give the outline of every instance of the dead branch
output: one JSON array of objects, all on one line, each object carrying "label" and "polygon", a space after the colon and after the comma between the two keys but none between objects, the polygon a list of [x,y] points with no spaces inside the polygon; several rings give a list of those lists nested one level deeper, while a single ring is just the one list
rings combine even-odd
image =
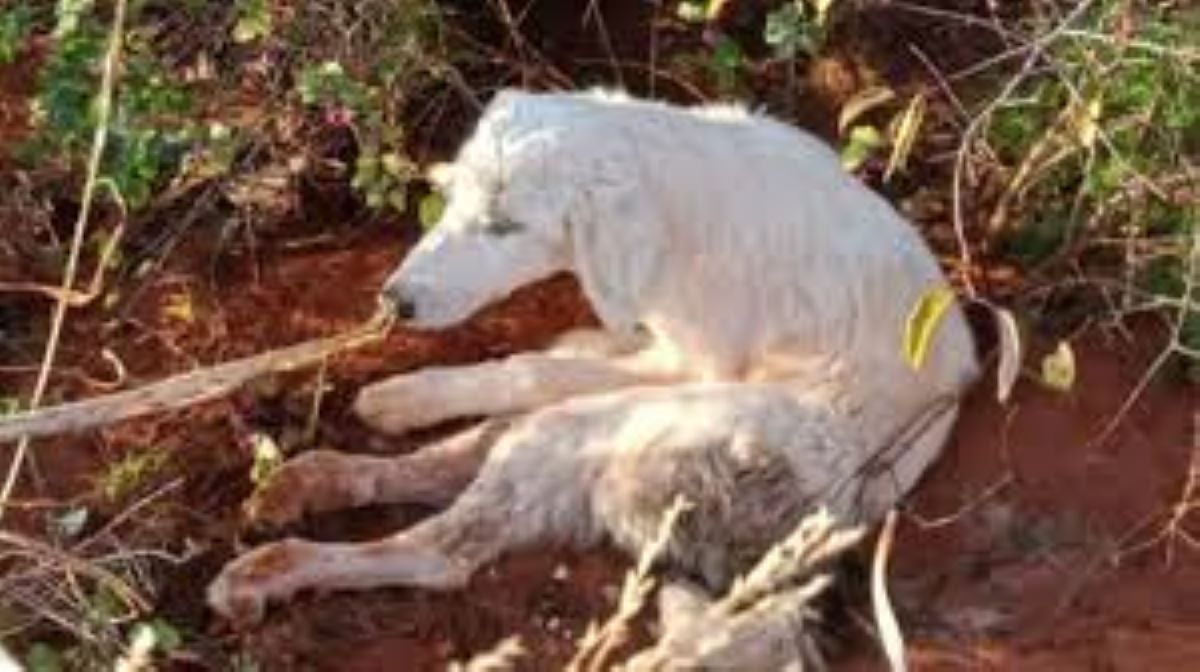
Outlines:
[{"label": "dead branch", "polygon": [[178,409],[227,395],[249,381],[264,374],[291,371],[322,361],[333,353],[362,346],[381,338],[392,321],[389,316],[380,314],[355,329],[329,337],[310,341],[206,368],[195,370],[138,388],[113,394],[25,412],[0,420],[0,443],[83,431],[150,414]]}]

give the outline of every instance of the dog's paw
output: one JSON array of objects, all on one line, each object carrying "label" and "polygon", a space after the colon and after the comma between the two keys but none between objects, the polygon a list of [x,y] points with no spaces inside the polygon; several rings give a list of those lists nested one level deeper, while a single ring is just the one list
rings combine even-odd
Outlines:
[{"label": "dog's paw", "polygon": [[302,587],[296,584],[295,577],[302,575],[302,567],[312,558],[311,543],[291,539],[263,546],[228,563],[208,588],[207,601],[211,609],[238,628],[246,628],[262,621],[268,602],[285,600]]},{"label": "dog's paw", "polygon": [[360,390],[353,404],[353,412],[366,424],[380,432],[396,435],[431,425],[446,419],[449,402],[443,393],[449,378],[436,371],[425,371],[402,375],[367,386]]},{"label": "dog's paw", "polygon": [[284,464],[247,502],[244,508],[248,520],[258,525],[279,527],[302,519],[305,515],[352,507],[366,503],[370,500],[375,475],[368,469],[355,468],[355,458],[333,451],[317,450],[304,453]]}]

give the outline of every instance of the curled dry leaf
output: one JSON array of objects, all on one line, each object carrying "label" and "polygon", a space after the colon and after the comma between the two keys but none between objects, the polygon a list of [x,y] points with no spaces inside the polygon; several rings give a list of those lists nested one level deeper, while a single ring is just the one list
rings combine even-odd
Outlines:
[{"label": "curled dry leaf", "polygon": [[1006,403],[1018,377],[1023,356],[1021,339],[1017,321],[1011,312],[1006,309],[992,306],[991,309],[996,319],[999,336],[1000,351],[997,378],[997,398],[1000,403]]},{"label": "curled dry leaf", "polygon": [[895,92],[888,86],[872,86],[863,89],[858,92],[842,107],[839,115],[837,128],[839,135],[844,135],[854,121],[871,110],[892,101],[895,97]]},{"label": "curled dry leaf", "polygon": [[925,94],[921,93],[913,97],[905,109],[893,124],[891,131],[892,141],[892,152],[884,176],[884,181],[889,181],[896,171],[904,169],[923,122],[927,106]]},{"label": "curled dry leaf", "polygon": [[1041,375],[1043,383],[1054,390],[1061,392],[1071,391],[1076,378],[1076,366],[1073,350],[1067,341],[1060,341],[1055,351],[1043,358]]}]

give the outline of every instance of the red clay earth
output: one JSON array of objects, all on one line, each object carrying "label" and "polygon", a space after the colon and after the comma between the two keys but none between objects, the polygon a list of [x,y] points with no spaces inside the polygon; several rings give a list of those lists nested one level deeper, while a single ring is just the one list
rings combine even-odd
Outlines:
[{"label": "red clay earth", "polygon": [[[1089,448],[1089,441],[1116,410],[1149,362],[1154,336],[1145,328],[1133,344],[1092,331],[1075,341],[1081,377],[1072,393],[1050,393],[1026,381],[1006,408],[996,403],[986,380],[967,403],[955,440],[916,494],[895,550],[892,586],[917,669],[1047,669],[1180,670],[1200,668],[1200,567],[1194,550],[1180,544],[1169,566],[1161,544],[1122,557],[1120,551],[1152,536],[1180,495],[1193,439],[1196,391],[1166,380],[1152,384],[1109,440]],[[171,521],[176,533],[213,547],[167,585],[162,613],[244,647],[271,669],[435,669],[488,647],[502,637],[518,633],[534,654],[528,669],[557,670],[588,623],[607,614],[626,562],[611,551],[580,554],[542,549],[508,559],[482,573],[469,590],[447,596],[401,589],[301,599],[249,633],[236,637],[208,620],[199,603],[203,584],[232,552],[237,500],[247,492],[246,452],[235,440],[248,423],[279,433],[296,428],[304,415],[285,407],[308,399],[304,393],[281,392],[278,399],[254,393],[178,416],[127,423],[88,440],[58,440],[42,447],[38,462],[56,498],[79,492],[88,475],[115,454],[154,442],[176,451],[175,467],[189,478],[182,503],[194,513]],[[348,328],[371,309],[374,291],[397,257],[398,237],[381,233],[332,250],[278,256],[265,262],[257,283],[245,276],[196,301],[204,318],[182,327],[161,314],[155,294],[147,292],[140,334],[107,333],[102,339],[143,381],[189,365],[189,359],[155,351],[148,335],[158,334],[201,361],[212,361]],[[402,447],[407,442],[370,438],[343,411],[354,386],[391,372],[437,363],[472,361],[538,345],[568,326],[589,320],[571,282],[561,280],[523,294],[465,327],[443,335],[397,334],[382,346],[343,358],[329,368],[335,390],[322,421],[321,443],[347,449]],[[383,533],[412,521],[413,511],[377,509],[324,517],[302,531],[318,538],[356,538]],[[68,350],[82,357],[106,318],[89,310],[74,319]],[[846,669],[878,669],[879,662],[868,642],[859,638]],[[312,376],[299,376],[294,388],[311,387]]]}]

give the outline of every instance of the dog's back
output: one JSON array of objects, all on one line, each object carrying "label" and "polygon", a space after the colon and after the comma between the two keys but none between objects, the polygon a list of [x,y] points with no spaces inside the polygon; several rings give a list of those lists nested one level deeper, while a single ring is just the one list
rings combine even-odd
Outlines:
[{"label": "dog's back", "polygon": [[[847,408],[866,411],[868,425],[887,437],[936,397],[960,394],[979,374],[973,340],[961,310],[953,305],[941,323],[924,366],[916,372],[902,358],[902,342],[906,318],[924,293],[946,282],[934,257],[915,229],[879,196],[844,171],[836,154],[815,137],[769,118],[729,105],[684,108],[603,92],[521,95],[526,125],[543,129],[569,123],[571,132],[562,134],[571,154],[585,156],[600,151],[615,157],[640,185],[648,206],[654,210],[653,232],[628,232],[643,245],[658,246],[656,274],[642,298],[645,323],[696,361],[706,362],[716,378],[775,380],[798,378],[807,389],[828,381]],[[631,222],[611,221],[606,226],[633,226]]]}]

